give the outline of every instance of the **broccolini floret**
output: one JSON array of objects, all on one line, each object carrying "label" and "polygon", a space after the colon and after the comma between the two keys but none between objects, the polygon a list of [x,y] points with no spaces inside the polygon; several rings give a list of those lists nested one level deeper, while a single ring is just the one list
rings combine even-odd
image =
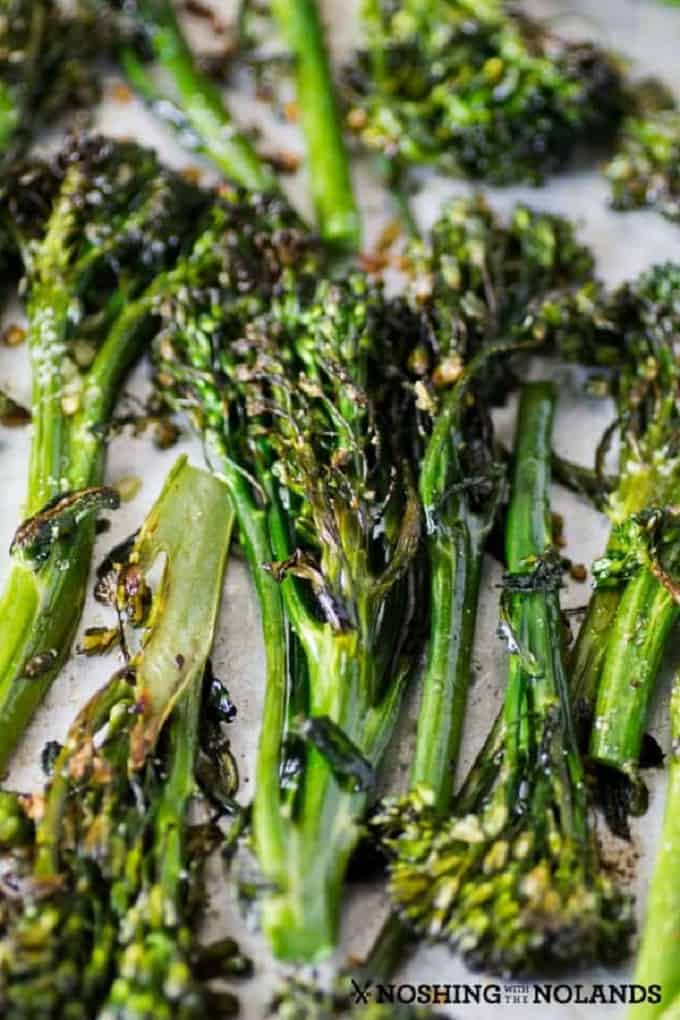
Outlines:
[{"label": "broccolini floret", "polygon": [[498,184],[526,181],[536,184],[563,167],[576,148],[595,139],[601,143],[615,132],[625,106],[621,72],[613,57],[589,43],[568,43],[558,39],[542,25],[512,11],[500,0],[363,0],[363,21],[366,43],[346,75],[350,102],[349,122],[369,149],[377,150],[400,164],[435,164],[445,170]]},{"label": "broccolini floret", "polygon": [[[396,716],[412,652],[410,629],[416,606],[413,560],[419,544],[419,507],[413,483],[386,430],[381,383],[373,389],[370,376],[381,374],[402,324],[379,289],[357,274],[335,282],[287,273],[275,289],[269,312],[245,322],[229,295],[212,302],[199,292],[183,297],[182,317],[171,314],[157,348],[167,396],[194,412],[202,427],[213,467],[228,483],[260,599],[269,666],[254,808],[254,837],[260,865],[271,887],[262,904],[262,921],[278,955],[290,958],[319,958],[334,946],[343,874],[359,832],[358,824],[373,777]],[[287,621],[304,656],[305,677],[291,673],[286,661]],[[304,761],[298,776],[283,789],[279,775],[294,750]]]},{"label": "broccolini floret", "polygon": [[99,45],[104,43],[103,34],[98,33],[97,24],[80,10],[66,14],[56,0],[3,0],[0,4],[0,158],[7,163],[24,150],[42,128],[48,128],[57,116],[69,108],[90,106],[98,98],[98,84],[92,65]]}]

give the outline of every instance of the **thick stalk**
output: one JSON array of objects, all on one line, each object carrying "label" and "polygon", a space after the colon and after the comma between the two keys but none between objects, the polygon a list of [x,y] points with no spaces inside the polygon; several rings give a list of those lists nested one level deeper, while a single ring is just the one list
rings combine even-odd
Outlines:
[{"label": "thick stalk", "polygon": [[[260,159],[247,136],[238,130],[215,84],[199,70],[169,0],[142,0],[140,6],[142,19],[147,29],[155,57],[160,65],[170,76],[177,90],[182,111],[189,125],[200,141],[200,149],[227,177],[251,190],[268,191],[279,189],[275,175]],[[123,67],[135,88],[141,86],[142,97],[151,102],[151,78],[146,74],[133,53],[125,50],[122,57]],[[162,101],[162,96],[158,93],[155,100]]]},{"label": "thick stalk", "polygon": [[[263,909],[263,927],[278,958],[311,962],[326,958],[335,946],[341,884],[350,854],[358,838],[358,820],[365,805],[366,794],[345,789],[325,758],[315,747],[308,747],[303,783],[295,805],[295,816],[287,827],[287,845],[284,880],[279,891],[266,899]],[[339,634],[326,627],[308,659],[310,699],[309,716],[327,716],[337,723],[368,758],[372,750],[363,741],[366,712],[362,691],[370,680],[362,674],[370,667],[355,630]]]},{"label": "thick stalk", "polygon": [[620,600],[620,592],[615,589],[599,589],[592,594],[573,649],[570,658],[570,671],[572,698],[579,711],[587,720],[589,726],[594,712],[601,675],[607,648],[607,642]]},{"label": "thick stalk", "polygon": [[86,520],[72,540],[55,544],[47,562],[38,575],[30,566],[17,563],[12,567],[0,604],[0,774],[6,770],[11,755],[68,654],[83,607],[94,539],[94,524]]},{"label": "thick stalk", "polygon": [[[594,714],[610,636],[622,595],[621,588],[603,589],[593,592],[570,657],[570,680],[573,703],[578,706],[579,715],[590,726]],[[648,469],[637,466],[634,471],[626,471],[625,461],[622,465],[623,475],[618,489],[611,494],[606,508],[614,524],[622,522],[630,516],[643,510],[654,502],[654,474]]]},{"label": "thick stalk", "polygon": [[[37,570],[18,560],[13,564],[0,604],[0,771],[4,770],[18,741],[68,655],[82,610],[94,540],[94,524],[85,520],[73,537],[56,542],[46,563]],[[146,297],[130,305],[113,327],[88,374],[81,411],[71,417],[64,416],[61,406],[61,375],[56,363],[57,355],[44,336],[46,328],[57,328],[48,314],[36,316],[32,329],[33,412],[35,425],[29,469],[27,511],[32,514],[56,493],[100,484],[104,475],[105,429],[119,386],[140,346],[149,306]]]},{"label": "thick stalk", "polygon": [[411,785],[425,783],[434,790],[437,810],[444,814],[450,805],[471,671],[471,663],[482,562],[483,538],[461,521],[454,523],[450,536],[432,535],[428,543],[431,573],[431,615],[430,636],[419,716],[415,755],[411,776]]},{"label": "thick stalk", "polygon": [[[315,962],[326,957],[335,949],[343,879],[349,859],[359,837],[359,822],[366,805],[367,791],[352,786],[350,781],[336,775],[325,756],[312,746],[307,749],[304,773],[294,808],[294,814],[287,825],[287,855],[285,861],[285,882],[264,902],[262,924],[279,959]],[[310,694],[309,717],[329,717],[374,766],[380,762],[399,710],[406,677],[406,670],[391,678],[388,691],[377,705],[366,705],[366,691],[374,688],[374,665],[357,631],[337,632],[325,625],[319,633],[315,631],[311,648],[304,630],[299,635],[307,656]]]},{"label": "thick stalk", "polygon": [[637,766],[650,703],[669,634],[680,613],[680,609],[672,596],[648,570],[642,569],[625,587],[610,632],[603,664],[590,745],[590,756],[595,760],[630,774]]},{"label": "thick stalk", "polygon": [[321,235],[328,243],[351,250],[357,249],[360,243],[360,220],[353,193],[349,163],[343,137],[341,121],[323,29],[315,0],[272,0],[272,7],[294,59],[298,102],[306,142],[311,188]]},{"label": "thick stalk", "polygon": [[[511,622],[523,654],[511,655],[504,710],[506,724],[505,767],[511,771],[524,755],[535,756],[539,750],[535,743],[538,719],[545,719],[555,710],[559,711],[561,740],[568,753],[563,766],[570,771],[572,782],[564,785],[564,789],[575,789],[578,800],[572,805],[563,804],[564,822],[577,837],[585,838],[585,803],[581,796],[583,788],[581,763],[576,752],[577,743],[569,705],[569,693],[564,659],[559,597],[554,587],[509,594]],[[552,384],[532,383],[522,387],[517,429],[515,470],[506,533],[506,562],[510,574],[526,572],[535,560],[550,550],[552,543],[550,503],[551,465],[550,447],[555,400]],[[526,655],[532,658],[535,668],[528,669]]]},{"label": "thick stalk", "polygon": [[658,1002],[647,1001],[630,1007],[626,1020],[654,1020],[658,1017],[680,1015],[674,1011],[680,1007],[680,970],[677,964],[677,948],[680,943],[680,883],[678,879],[678,862],[680,858],[680,676],[676,681],[670,704],[672,745],[669,757],[668,780],[664,820],[654,871],[649,890],[644,931],[638,954],[634,981],[643,986],[657,985],[661,993]]}]

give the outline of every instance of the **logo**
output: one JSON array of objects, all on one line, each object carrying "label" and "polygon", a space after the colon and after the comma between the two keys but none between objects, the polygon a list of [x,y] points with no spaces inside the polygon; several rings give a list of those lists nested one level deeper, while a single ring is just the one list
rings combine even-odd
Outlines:
[{"label": "logo", "polygon": [[619,984],[510,983],[430,984],[359,982],[351,978],[350,997],[354,1005],[367,1005],[371,1003],[399,1005],[530,1005],[534,1004],[627,1005],[645,1003],[659,1003],[663,1000],[661,985]]}]

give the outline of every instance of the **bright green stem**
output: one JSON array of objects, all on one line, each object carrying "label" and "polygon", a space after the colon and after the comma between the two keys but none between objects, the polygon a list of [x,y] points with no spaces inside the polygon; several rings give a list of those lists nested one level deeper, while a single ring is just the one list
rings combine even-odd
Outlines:
[{"label": "bright green stem", "polygon": [[[558,591],[554,588],[508,594],[514,639],[519,642],[520,652],[510,656],[504,710],[507,731],[505,765],[512,775],[521,758],[538,754],[536,743],[537,721],[559,711],[561,740],[567,753],[561,766],[569,772],[571,781],[564,788],[574,790],[574,803],[561,803],[565,824],[576,837],[586,840],[585,786],[570,709],[567,676],[564,661],[561,617]],[[551,438],[555,404],[554,387],[547,383],[529,383],[522,387],[515,445],[515,465],[506,534],[506,563],[510,573],[521,573],[531,569],[533,560],[549,551],[552,544],[550,491],[551,481]],[[547,795],[548,785],[538,787],[538,796]]]},{"label": "bright green stem", "polygon": [[298,100],[302,124],[306,139],[311,188],[321,235],[329,243],[354,251],[360,245],[360,220],[353,193],[349,163],[343,137],[341,121],[323,29],[315,0],[272,0],[272,9],[279,22],[288,46],[294,56]]},{"label": "bright green stem", "polygon": [[[217,88],[211,80],[199,70],[176,17],[170,0],[141,0],[140,5],[142,22],[148,32],[156,60],[170,76],[176,88],[182,112],[191,128],[200,141],[200,150],[229,178],[248,189],[265,191],[278,190],[274,173],[261,161],[249,139],[236,126]],[[152,82],[135,56],[128,50],[124,50],[122,56],[123,69],[129,77],[133,87],[139,87],[143,98],[155,105]],[[156,90],[155,100],[162,103],[162,97]]]},{"label": "bright green stem", "polygon": [[670,704],[672,743],[669,761],[665,813],[655,867],[649,889],[643,938],[638,953],[634,981],[642,985],[658,985],[661,990],[661,1001],[656,1003],[649,1001],[631,1006],[627,1014],[627,1020],[654,1020],[658,1017],[675,1016],[680,1003],[680,970],[677,963],[677,950],[680,943],[680,883],[678,879],[678,862],[680,858],[680,678],[677,678]]},{"label": "bright green stem", "polygon": [[455,524],[451,536],[433,535],[428,543],[431,573],[430,590],[431,619],[428,652],[418,724],[415,755],[411,776],[411,784],[425,783],[434,789],[437,809],[444,813],[450,804],[471,672],[471,662],[482,561],[483,539],[461,521]]},{"label": "bright green stem", "polygon": [[508,571],[515,572],[526,566],[525,561],[531,557],[540,556],[552,545],[551,509],[550,505],[551,459],[550,442],[555,403],[554,389],[548,382],[526,383],[522,388],[516,433],[515,454],[515,465],[506,532],[506,561]]},{"label": "bright green stem", "polygon": [[[570,676],[572,699],[586,720],[591,719],[594,714],[609,642],[622,595],[621,588],[601,589],[593,592],[575,644],[570,657]],[[618,487],[609,498],[608,511],[615,524],[655,503],[656,473],[649,468],[627,472],[622,464],[622,479]]]},{"label": "bright green stem", "polygon": [[287,627],[283,605],[282,588],[263,567],[275,559],[270,538],[269,511],[259,505],[254,497],[251,484],[229,457],[221,437],[210,433],[207,440],[209,462],[226,484],[238,524],[239,538],[247,558],[259,605],[266,660],[265,693],[256,766],[256,793],[253,810],[253,832],[258,855],[269,881],[278,885],[284,881],[286,849],[284,827],[282,818],[279,774],[283,736],[285,732],[289,686]]},{"label": "bright green stem", "polygon": [[90,520],[82,524],[76,537],[68,543],[59,542],[38,575],[29,566],[18,563],[12,567],[0,604],[0,773],[5,771],[13,751],[66,658],[82,611],[94,538],[94,526]]},{"label": "bright green stem", "polygon": [[609,637],[620,599],[620,592],[615,589],[599,589],[592,594],[570,658],[570,671],[572,698],[575,705],[579,705],[579,711],[590,719],[594,713],[600,679]]},{"label": "bright green stem", "polygon": [[629,773],[637,766],[650,703],[669,634],[680,613],[680,609],[672,596],[649,571],[643,569],[625,586],[611,629],[603,664],[590,745],[590,755],[594,760]]},{"label": "bright green stem", "polygon": [[[550,548],[552,539],[550,505],[551,459],[550,449],[555,400],[554,388],[548,383],[529,383],[522,387],[516,428],[514,473],[506,527],[506,565],[510,573],[530,570],[533,559],[542,555]],[[519,643],[521,654],[510,655],[503,712],[508,734],[504,761],[511,772],[521,773],[521,769],[515,768],[520,757],[532,751],[533,728],[529,719],[539,707],[533,701],[555,693],[549,668],[552,664],[551,641],[553,636],[549,626],[549,610],[546,592],[532,592],[508,595],[509,614],[514,640]],[[525,660],[532,655],[536,665],[535,676],[529,676]]]},{"label": "bright green stem", "polygon": [[[366,791],[351,790],[336,776],[325,757],[314,747],[309,746],[301,788],[296,799],[294,816],[286,821],[285,873],[276,890],[264,902],[262,915],[263,927],[279,959],[315,962],[327,956],[335,949],[343,880],[348,862],[359,836],[359,821],[366,804]],[[310,716],[329,716],[375,766],[380,761],[397,716],[405,680],[405,672],[393,678],[383,701],[373,707],[366,704],[366,690],[373,690],[372,663],[356,631],[337,632],[325,625],[311,642],[304,632],[299,635],[305,648],[309,668]]]},{"label": "bright green stem", "polygon": [[[26,511],[33,514],[57,493],[102,483],[105,447],[105,431],[121,381],[140,347],[150,300],[147,296],[128,306],[111,330],[86,377],[81,411],[72,416],[64,415],[61,405],[61,332],[64,322],[55,316],[58,300],[34,313],[29,335],[32,355],[34,432],[32,441]],[[82,610],[94,540],[94,524],[86,520],[73,538],[56,542],[47,562],[37,571],[19,559],[13,563],[0,604],[0,772],[5,770],[11,755],[36,710],[67,657]]]}]

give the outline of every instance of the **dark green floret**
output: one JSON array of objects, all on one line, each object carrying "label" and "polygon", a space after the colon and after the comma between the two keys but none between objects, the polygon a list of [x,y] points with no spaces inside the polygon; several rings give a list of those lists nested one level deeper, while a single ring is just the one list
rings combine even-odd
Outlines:
[{"label": "dark green floret", "polygon": [[501,0],[363,0],[365,45],[346,74],[350,105],[349,122],[366,146],[402,164],[434,163],[443,170],[497,184],[525,181],[537,184],[564,166],[579,145],[606,142],[615,132],[625,107],[622,77],[616,59],[589,43],[568,43],[554,36],[547,27],[509,9]]}]

